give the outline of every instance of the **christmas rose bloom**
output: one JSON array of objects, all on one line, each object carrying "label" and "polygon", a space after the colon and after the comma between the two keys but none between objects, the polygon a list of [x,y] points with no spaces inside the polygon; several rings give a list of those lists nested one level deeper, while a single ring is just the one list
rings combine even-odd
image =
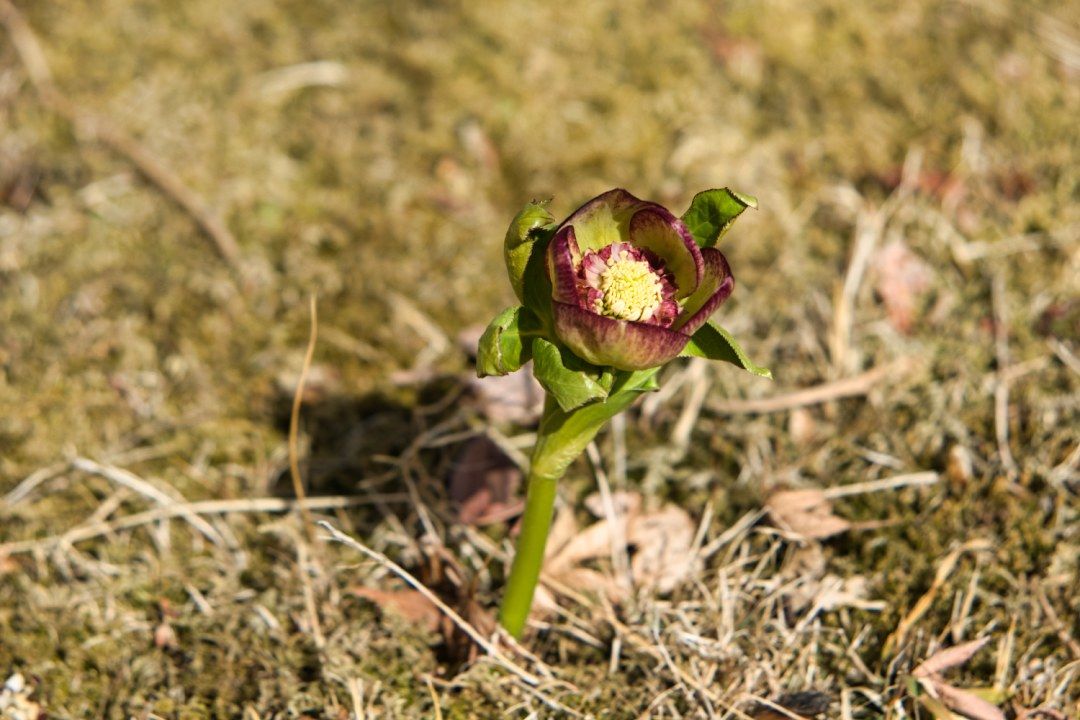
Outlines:
[{"label": "christmas rose bloom", "polygon": [[558,227],[547,249],[547,271],[552,287],[552,310],[555,334],[572,352],[592,364],[624,370],[643,370],[661,365],[680,355],[689,340],[733,291],[734,280],[724,254],[712,247],[699,247],[684,222],[660,205],[638,199],[625,190],[615,188],[585,203]]}]

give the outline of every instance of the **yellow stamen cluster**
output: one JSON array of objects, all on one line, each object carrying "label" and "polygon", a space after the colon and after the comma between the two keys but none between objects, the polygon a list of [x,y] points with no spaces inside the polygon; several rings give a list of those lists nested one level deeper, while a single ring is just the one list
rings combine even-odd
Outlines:
[{"label": "yellow stamen cluster", "polygon": [[623,320],[638,321],[648,320],[663,301],[661,280],[646,260],[618,259],[599,275],[599,288],[604,295],[597,301],[597,311],[605,315]]}]

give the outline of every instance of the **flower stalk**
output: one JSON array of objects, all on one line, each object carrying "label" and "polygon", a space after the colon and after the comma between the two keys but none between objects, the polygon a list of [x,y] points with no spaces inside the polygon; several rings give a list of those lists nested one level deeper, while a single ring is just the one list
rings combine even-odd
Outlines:
[{"label": "flower stalk", "polygon": [[514,638],[520,638],[526,623],[539,578],[552,519],[558,478],[529,473],[525,508],[522,520],[521,533],[518,538],[514,557],[505,589],[499,616],[500,623]]}]

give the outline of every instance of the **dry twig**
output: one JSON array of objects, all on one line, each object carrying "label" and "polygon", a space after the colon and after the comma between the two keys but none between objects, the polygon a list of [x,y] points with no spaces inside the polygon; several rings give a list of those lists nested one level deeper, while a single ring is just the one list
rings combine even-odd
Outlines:
[{"label": "dry twig", "polygon": [[[160,505],[167,507],[175,505],[182,507],[188,505],[184,498],[171,496],[145,480],[122,468],[102,465],[86,458],[76,458],[72,463],[73,467],[88,473],[100,476],[152,500]],[[220,546],[228,545],[218,531],[196,514],[189,511],[183,511],[179,514],[209,540]]]},{"label": "dry twig", "polygon": [[[30,552],[40,549],[48,549],[63,543],[76,543],[163,520],[192,514],[205,515],[240,513],[270,513],[287,512],[296,509],[301,501],[279,498],[267,497],[250,499],[220,500],[170,504],[148,511],[132,514],[112,521],[76,527],[62,534],[41,538],[0,544],[0,557]],[[310,498],[302,502],[308,509],[327,510],[394,502],[406,502],[409,498],[405,493],[391,493],[360,496],[329,496]]]},{"label": "dry twig", "polygon": [[239,245],[223,220],[200,195],[190,188],[175,172],[158,160],[144,147],[124,132],[107,124],[104,120],[80,109],[66,98],[56,86],[40,43],[30,26],[11,0],[0,0],[0,21],[5,27],[20,60],[42,104],[74,126],[80,135],[103,145],[132,164],[138,172],[192,218],[213,243],[216,250],[238,276],[243,274]]},{"label": "dry twig", "polygon": [[783,395],[769,398],[713,401],[706,404],[708,410],[717,414],[762,414],[786,411],[848,397],[867,395],[882,379],[899,377],[912,368],[914,363],[909,359],[903,358],[893,362],[870,370],[855,376],[825,383]]}]

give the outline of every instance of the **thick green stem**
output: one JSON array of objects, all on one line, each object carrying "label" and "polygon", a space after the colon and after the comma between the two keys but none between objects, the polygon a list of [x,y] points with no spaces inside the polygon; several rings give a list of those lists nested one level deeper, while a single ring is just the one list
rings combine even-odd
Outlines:
[{"label": "thick green stem", "polygon": [[607,420],[627,407],[640,393],[653,388],[656,369],[626,375],[606,400],[567,411],[562,410],[550,395],[546,398],[544,412],[538,432],[537,442],[532,455],[525,508],[519,537],[500,612],[500,623],[515,639],[520,637],[526,623],[541,570],[548,535],[552,520],[557,483],[571,462],[581,454]]},{"label": "thick green stem", "polygon": [[519,537],[500,612],[500,623],[515,639],[520,637],[526,623],[543,562],[547,538],[552,519],[558,478],[529,474],[526,503]]}]

